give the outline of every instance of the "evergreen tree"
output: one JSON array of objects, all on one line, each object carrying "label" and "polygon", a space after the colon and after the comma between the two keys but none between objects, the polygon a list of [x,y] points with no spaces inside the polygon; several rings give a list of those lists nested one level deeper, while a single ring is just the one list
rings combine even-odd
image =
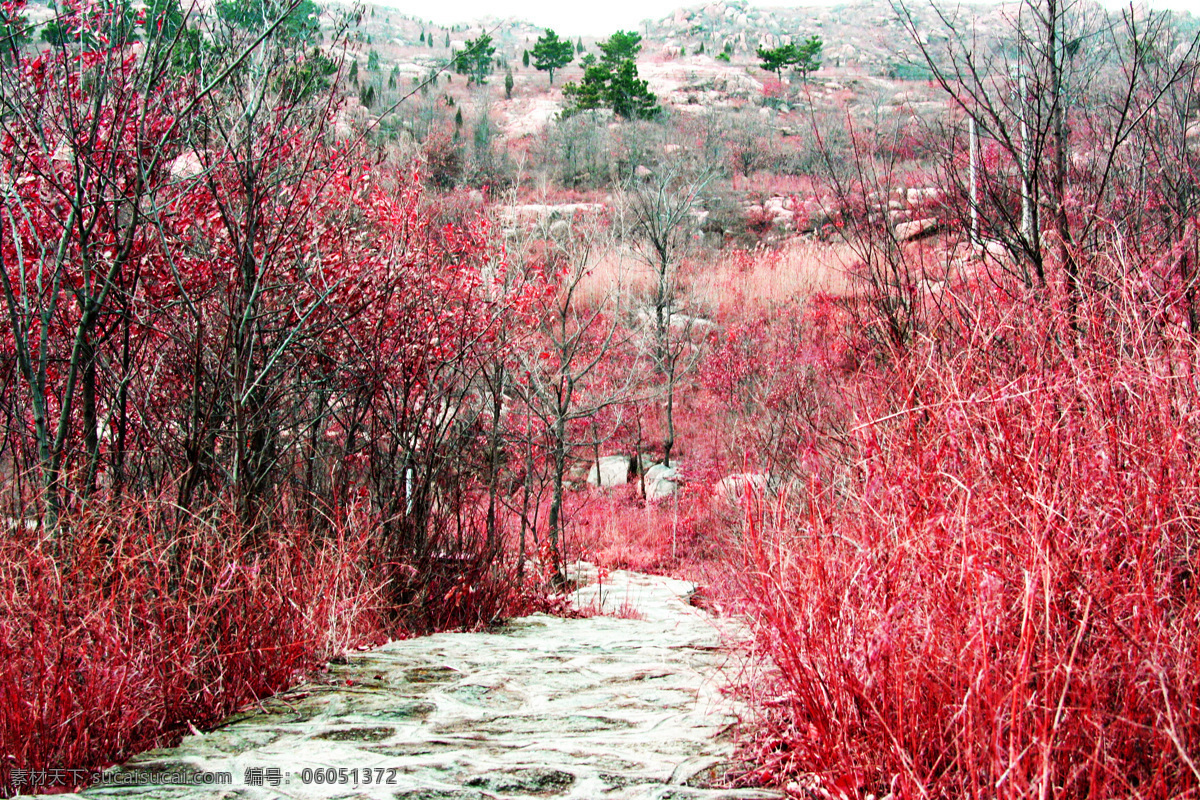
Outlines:
[{"label": "evergreen tree", "polygon": [[[280,93],[291,101],[298,102],[324,91],[331,85],[331,78],[337,73],[338,67],[337,63],[323,52],[320,47],[315,46],[293,65],[283,71],[276,81]],[[177,63],[177,67],[183,71],[192,71],[199,63],[185,64]],[[193,57],[198,62],[199,54],[199,43],[197,42]]]},{"label": "evergreen tree", "polygon": [[585,66],[583,77],[579,84],[569,83],[564,86],[563,95],[569,104],[565,112],[568,116],[576,112],[604,107],[608,104],[608,87],[612,77],[610,69],[602,63],[596,63]]},{"label": "evergreen tree", "polygon": [[184,15],[179,0],[150,0],[146,5],[146,20],[145,31],[149,39],[156,39],[161,38],[167,40],[173,39],[184,23]]},{"label": "evergreen tree", "polygon": [[522,60],[523,66],[527,68],[530,66],[530,55],[528,50],[523,50]]},{"label": "evergreen tree", "polygon": [[639,78],[635,59],[641,47],[641,37],[635,33],[620,31],[598,46],[604,55],[598,62],[590,53],[581,59],[584,70],[583,80],[577,85],[569,82],[562,91],[569,103],[565,114],[608,106],[616,114],[627,119],[648,119],[658,116],[661,111],[655,95],[649,91],[647,82]]},{"label": "evergreen tree", "polygon": [[282,0],[218,0],[215,7],[218,19],[229,25],[251,31],[262,30],[272,23],[282,14],[286,12],[286,20],[275,30],[274,37],[288,43],[315,43],[320,35],[320,9],[313,0],[301,0],[294,8]]},{"label": "evergreen tree", "polygon": [[756,53],[764,70],[775,73],[778,79],[782,80],[782,70],[797,63],[798,54],[795,45],[789,43],[773,48],[767,48],[761,47],[757,48]]},{"label": "evergreen tree", "polygon": [[556,33],[550,29],[546,29],[544,35],[537,40],[531,52],[535,68],[540,71],[548,71],[550,83],[552,85],[555,70],[564,67],[574,59],[574,48],[569,41],[560,40]]},{"label": "evergreen tree", "polygon": [[581,37],[578,37],[576,45],[576,55],[582,55],[585,49]]},{"label": "evergreen tree", "polygon": [[493,71],[495,48],[492,42],[492,38],[489,34],[483,33],[476,39],[466,41],[464,50],[454,56],[454,68],[457,73],[467,75],[470,79],[479,84],[485,83],[487,75]]},{"label": "evergreen tree", "polygon": [[599,47],[602,52],[601,61],[615,71],[624,61],[635,61],[641,49],[641,36],[635,32],[629,32],[620,30],[615,33],[605,42],[600,43]]},{"label": "evergreen tree", "polygon": [[822,62],[821,57],[824,44],[818,35],[812,35],[795,48],[796,54],[795,67],[801,74],[803,80],[807,81],[808,74],[819,69]]},{"label": "evergreen tree", "polygon": [[631,60],[624,60],[610,78],[607,94],[608,103],[616,115],[629,119],[650,119],[659,115],[661,109],[654,94],[648,90],[648,81],[639,79],[636,63]]},{"label": "evergreen tree", "polygon": [[505,87],[506,99],[511,99],[514,85],[514,79],[511,71],[507,71],[505,78]]}]

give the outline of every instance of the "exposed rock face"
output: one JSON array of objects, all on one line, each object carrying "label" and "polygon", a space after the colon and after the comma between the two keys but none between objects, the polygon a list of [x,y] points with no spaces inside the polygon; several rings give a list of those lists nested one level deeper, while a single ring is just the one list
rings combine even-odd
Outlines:
[{"label": "exposed rock face", "polygon": [[624,485],[628,483],[631,461],[630,456],[618,455],[602,456],[597,463],[593,464],[587,476],[588,483],[595,486],[606,487]]},{"label": "exposed rock face", "polygon": [[[110,785],[63,797],[153,800],[211,800],[218,797],[385,800],[502,800],[535,797],[580,800],[602,797],[647,800],[670,797],[694,800],[782,800],[783,794],[761,790],[708,788],[727,768],[734,746],[716,739],[735,719],[736,707],[721,693],[721,668],[738,664],[719,650],[723,640],[744,635],[732,622],[716,620],[686,602],[694,584],[615,570],[598,586],[594,568],[579,564],[574,575],[593,582],[575,593],[577,607],[624,615],[566,619],[537,615],[516,620],[496,633],[449,633],[392,642],[372,651],[350,655],[317,682],[303,685],[232,717],[215,730],[187,737],[179,747],[148,752],[109,772]],[[212,786],[211,775],[228,773],[229,783]]]},{"label": "exposed rock face", "polygon": [[562,103],[551,97],[531,97],[507,101],[504,105],[502,128],[511,140],[535,134],[562,111]]},{"label": "exposed rock face", "polygon": [[762,91],[762,84],[743,69],[722,64],[706,56],[681,57],[666,63],[638,63],[639,76],[648,82],[649,89],[659,96],[660,101],[682,107],[695,106],[700,109],[732,105],[735,100],[747,100],[759,97]]},{"label": "exposed rock face", "polygon": [[584,216],[601,213],[606,209],[602,203],[587,203],[581,202],[562,204],[531,204],[508,206],[501,209],[500,214],[507,221],[532,221],[570,219],[577,215]]},{"label": "exposed rock face", "polygon": [[567,204],[530,204],[506,206],[499,209],[499,214],[505,233],[512,233],[518,230],[537,230],[543,236],[561,235],[564,226],[559,226],[557,235],[551,228],[560,221],[569,226],[569,221],[579,218],[593,217],[604,212],[605,206],[601,203],[569,203]]}]

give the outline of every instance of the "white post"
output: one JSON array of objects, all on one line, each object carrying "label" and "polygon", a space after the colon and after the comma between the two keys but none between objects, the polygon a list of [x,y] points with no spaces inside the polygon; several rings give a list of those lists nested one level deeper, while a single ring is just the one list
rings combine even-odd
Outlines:
[{"label": "white post", "polygon": [[1018,81],[1019,92],[1018,105],[1020,113],[1021,152],[1020,177],[1022,184],[1021,198],[1022,208],[1020,233],[1026,247],[1036,249],[1038,245],[1033,216],[1032,181],[1028,121],[1026,77],[1020,73]]},{"label": "white post", "polygon": [[411,514],[413,507],[413,484],[414,472],[412,466],[406,468],[405,479],[406,515]]},{"label": "white post", "polygon": [[973,246],[979,247],[981,243],[979,228],[979,197],[978,174],[979,142],[977,122],[972,115],[969,119],[969,155],[970,185],[969,189],[970,215],[970,241]]}]

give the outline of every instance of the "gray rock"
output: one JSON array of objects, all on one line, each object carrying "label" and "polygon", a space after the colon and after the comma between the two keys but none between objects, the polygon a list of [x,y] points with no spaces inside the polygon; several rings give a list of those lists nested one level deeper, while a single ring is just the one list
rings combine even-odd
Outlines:
[{"label": "gray rock", "polygon": [[593,464],[587,475],[587,482],[594,486],[607,487],[623,485],[627,484],[631,465],[631,460],[629,456],[619,455],[601,456],[597,463]]},{"label": "gray rock", "polygon": [[675,466],[669,467],[662,464],[653,464],[646,471],[644,476],[645,496],[647,500],[658,500],[671,496],[677,491],[682,481],[682,477],[678,470]]},{"label": "gray rock", "polygon": [[719,481],[714,488],[714,493],[717,497],[735,504],[740,504],[744,502],[748,493],[757,498],[762,498],[767,490],[769,483],[769,476],[761,473],[743,473],[729,475]]},{"label": "gray rock", "polygon": [[928,218],[895,224],[895,237],[901,241],[912,241],[932,235],[940,229],[940,222],[935,218]]}]

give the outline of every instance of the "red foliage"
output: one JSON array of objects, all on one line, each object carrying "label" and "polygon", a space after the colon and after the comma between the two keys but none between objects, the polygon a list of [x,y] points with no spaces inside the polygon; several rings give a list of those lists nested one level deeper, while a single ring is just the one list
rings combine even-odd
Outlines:
[{"label": "red foliage", "polygon": [[[251,136],[212,137],[204,149],[182,151],[181,107],[217,128],[227,121],[221,98],[202,101],[188,80],[143,94],[137,58],[117,51],[76,56],[63,49],[21,61],[6,87],[14,87],[1,162],[6,224],[2,232],[5,321],[0,330],[5,435],[0,444],[3,503],[15,532],[0,551],[0,793],[12,790],[12,769],[95,769],[280,688],[318,660],[365,636],[489,624],[505,614],[546,607],[542,575],[522,573],[523,555],[483,521],[480,500],[499,485],[478,463],[485,439],[483,371],[508,357],[545,286],[510,275],[478,202],[430,204],[414,171],[374,165],[361,150],[328,146],[321,134],[328,110],[283,106],[260,110]],[[76,62],[105,60],[104,95]]]},{"label": "red foliage", "polygon": [[785,98],[787,94],[787,87],[778,77],[770,76],[762,79],[762,98],[770,100],[776,100]]},{"label": "red foliage", "polygon": [[1195,784],[1189,754],[1200,737],[1200,595],[1193,580],[1192,510],[1200,500],[1200,431],[1195,413],[1197,350],[1165,299],[1148,303],[1127,274],[1107,284],[1124,287],[1124,293],[1090,298],[1082,314],[1089,321],[1075,345],[1062,318],[1040,299],[984,287],[965,288],[953,326],[890,363],[827,379],[842,399],[842,409],[825,433],[850,449],[818,447],[826,470],[797,485],[782,517],[750,516],[743,576],[748,607],[756,620],[758,648],[777,669],[752,691],[768,726],[754,753],[765,774],[834,797],[1017,797],[1176,796]]},{"label": "red foliage", "polygon": [[[0,548],[0,752],[0,788],[20,789],[12,770],[95,772],[142,749],[176,740],[191,727],[209,727],[237,708],[287,687],[316,665],[352,645],[378,637],[382,627],[378,577],[360,567],[375,559],[373,540],[380,521],[360,507],[349,509],[327,534],[315,534],[293,513],[282,512],[272,521],[275,534],[267,550],[245,548],[238,518],[230,509],[218,510],[205,528],[178,534],[170,504],[133,502],[116,512],[93,513],[69,520],[76,537],[68,557],[33,530],[17,526],[7,530]],[[42,787],[64,791],[71,785]]]}]

